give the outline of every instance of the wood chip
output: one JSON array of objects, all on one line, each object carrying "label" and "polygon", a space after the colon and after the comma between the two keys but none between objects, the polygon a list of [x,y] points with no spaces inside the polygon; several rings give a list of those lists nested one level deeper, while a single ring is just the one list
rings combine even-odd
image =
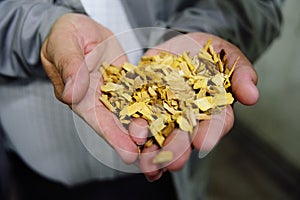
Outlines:
[{"label": "wood chip", "polygon": [[[209,120],[211,114],[220,112],[225,106],[233,103],[234,99],[230,91],[230,79],[237,62],[229,69],[225,51],[221,49],[220,53],[216,53],[209,40],[204,48],[199,50],[199,53],[195,56],[190,56],[188,51],[176,56],[165,52],[152,56],[142,57],[140,62],[137,66],[129,63],[124,63],[121,67],[110,65],[103,63],[100,69],[104,83],[100,88],[102,95],[99,100],[111,111],[116,114],[124,125],[128,125],[131,118],[144,118],[149,124],[149,129],[152,135],[148,139],[144,146],[139,146],[139,151],[154,144],[156,144],[163,148],[165,140],[175,127],[192,134],[193,130],[201,120]],[[170,153],[162,153],[153,162],[160,163],[172,160]]]},{"label": "wood chip", "polygon": [[172,161],[173,159],[173,153],[171,151],[165,150],[163,150],[161,151],[157,154],[153,160],[153,164],[161,164]]}]

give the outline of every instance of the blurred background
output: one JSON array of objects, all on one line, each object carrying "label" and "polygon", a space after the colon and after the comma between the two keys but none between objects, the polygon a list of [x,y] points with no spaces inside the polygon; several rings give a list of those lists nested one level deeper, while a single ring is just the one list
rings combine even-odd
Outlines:
[{"label": "blurred background", "polygon": [[210,171],[208,179],[208,199],[280,199],[300,199],[300,89],[300,11],[300,0],[286,0],[283,12],[283,29],[281,35],[258,61],[254,64],[259,76],[259,80],[258,87],[260,91],[260,99],[257,105],[248,107],[239,104],[235,104],[236,121],[235,126],[231,133],[222,140],[214,151],[205,159],[210,160],[209,164]]}]

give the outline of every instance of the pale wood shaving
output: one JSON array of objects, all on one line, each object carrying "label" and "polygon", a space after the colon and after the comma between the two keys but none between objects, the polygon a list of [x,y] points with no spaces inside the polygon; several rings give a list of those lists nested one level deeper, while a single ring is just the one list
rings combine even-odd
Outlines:
[{"label": "pale wood shaving", "polygon": [[161,164],[172,161],[173,159],[173,153],[171,151],[165,150],[160,151],[156,156],[155,156],[153,160],[153,164]]}]

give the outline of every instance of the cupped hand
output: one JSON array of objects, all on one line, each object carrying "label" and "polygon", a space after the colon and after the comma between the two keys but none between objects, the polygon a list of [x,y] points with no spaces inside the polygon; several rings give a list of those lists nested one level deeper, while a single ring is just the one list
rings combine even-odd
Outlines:
[{"label": "cupped hand", "polygon": [[102,137],[116,150],[125,163],[132,163],[137,159],[138,153],[137,147],[131,138],[128,133],[112,113],[99,101],[100,94],[100,86],[102,83],[100,79],[101,75],[99,71],[100,64],[105,61],[111,64],[120,65],[127,61],[126,57],[117,40],[112,37],[113,35],[111,31],[97,23],[87,16],[79,14],[66,14],[57,20],[43,44],[41,51],[41,60],[45,71],[53,84],[55,96],[61,101],[71,107],[73,111],[81,117]]},{"label": "cupped hand", "polygon": [[[201,158],[207,155],[214,147],[222,137],[228,133],[233,126],[234,122],[234,114],[231,106],[227,106],[221,113],[212,115],[211,120],[204,120],[199,122],[192,135],[179,129],[174,130],[164,143],[164,147],[160,150],[157,146],[152,146],[149,148],[144,149],[140,157],[140,167],[150,182],[159,179],[163,172],[167,170],[177,171],[181,169],[189,159],[192,150],[195,149],[199,150],[199,157]],[[237,101],[245,105],[252,105],[257,102],[259,95],[258,91],[256,87],[257,81],[257,75],[252,65],[241,51],[234,45],[216,36],[205,33],[192,33],[175,37],[168,41],[146,52],[146,55],[153,55],[157,54],[161,51],[166,51],[175,54],[180,54],[185,51],[189,51],[194,56],[207,42],[210,38],[212,41],[212,45],[216,52],[220,52],[221,49],[226,50],[229,66],[233,66],[234,62],[238,59],[231,81],[232,85],[232,91]],[[172,161],[170,162],[158,165],[152,163],[153,159],[161,150],[166,150],[172,151],[174,156]],[[135,135],[138,133],[129,133]]]}]

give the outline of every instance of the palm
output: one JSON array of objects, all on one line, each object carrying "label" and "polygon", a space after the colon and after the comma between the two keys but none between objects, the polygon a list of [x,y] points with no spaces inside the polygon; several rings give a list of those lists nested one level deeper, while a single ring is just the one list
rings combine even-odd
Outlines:
[{"label": "palm", "polygon": [[[72,105],[72,109],[80,116],[101,136],[120,153],[120,151],[128,151],[137,150],[136,146],[134,146],[127,132],[124,128],[116,118],[114,114],[109,111],[100,101],[99,99],[101,95],[100,91],[100,87],[102,83],[101,77],[101,73],[99,71],[99,67],[102,62],[110,62],[110,58],[106,56],[100,56],[99,51],[102,47],[100,46],[95,49],[86,56],[85,61],[81,66],[87,68],[89,72],[89,86],[87,91],[85,95],[80,102]],[[118,58],[118,62],[124,62],[124,57]],[[77,96],[76,95],[76,91],[73,91],[73,95]],[[114,54],[111,50],[109,56]],[[114,141],[114,137],[118,137],[118,139]],[[117,56],[120,52],[116,52]],[[77,88],[75,84],[74,88]],[[133,154],[138,152],[132,152]]]},{"label": "palm", "polygon": [[47,39],[44,43],[42,48],[41,55],[43,66],[47,74],[53,83],[55,94],[58,99],[71,106],[74,111],[81,117],[101,136],[118,152],[123,160],[128,163],[136,161],[137,155],[137,147],[112,113],[105,108],[99,100],[100,95],[101,75],[98,70],[103,61],[110,63],[119,64],[125,62],[126,58],[123,54],[122,49],[116,39],[112,37],[112,33],[107,29],[84,15],[72,14],[67,14],[59,19],[53,27]]}]

